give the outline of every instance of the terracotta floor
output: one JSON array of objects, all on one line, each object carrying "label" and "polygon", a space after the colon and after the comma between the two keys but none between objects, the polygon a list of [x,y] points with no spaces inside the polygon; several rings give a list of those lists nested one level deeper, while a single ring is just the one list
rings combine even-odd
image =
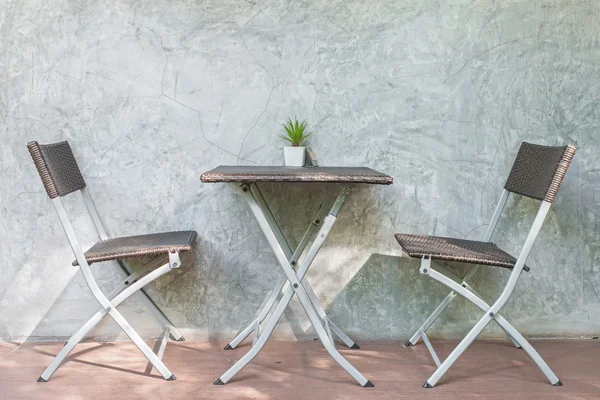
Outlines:
[{"label": "terracotta floor", "polygon": [[[342,353],[369,379],[375,384],[375,388],[362,388],[326,354],[319,342],[270,342],[256,359],[225,386],[215,386],[211,383],[250,347],[246,344],[233,351],[223,351],[224,342],[170,342],[163,360],[177,376],[177,381],[164,381],[155,371],[149,372],[145,360],[134,346],[129,342],[104,343],[86,342],[76,347],[69,359],[47,383],[36,383],[37,378],[61,347],[63,343],[0,343],[0,399],[158,399],[162,398],[187,399],[464,399],[478,398],[487,399],[600,399],[600,340],[551,340],[532,342],[564,383],[564,387],[552,387],[524,352],[511,347],[510,342],[476,342],[434,389],[422,389],[422,385],[433,371],[434,366],[424,345],[407,348],[400,342],[360,342],[361,350],[350,350],[338,346]],[[455,346],[456,342],[434,342],[440,356],[445,357]]]}]

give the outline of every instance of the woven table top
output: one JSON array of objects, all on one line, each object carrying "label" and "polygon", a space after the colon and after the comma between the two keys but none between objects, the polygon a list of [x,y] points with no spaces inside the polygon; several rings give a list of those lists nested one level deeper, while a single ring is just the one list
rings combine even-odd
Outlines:
[{"label": "woven table top", "polygon": [[393,183],[393,178],[390,176],[366,167],[296,167],[274,166],[220,166],[212,170],[203,173],[200,178],[202,182],[208,183],[227,182],[294,182],[298,183],[305,182],[350,183],[356,183],[388,185]]}]

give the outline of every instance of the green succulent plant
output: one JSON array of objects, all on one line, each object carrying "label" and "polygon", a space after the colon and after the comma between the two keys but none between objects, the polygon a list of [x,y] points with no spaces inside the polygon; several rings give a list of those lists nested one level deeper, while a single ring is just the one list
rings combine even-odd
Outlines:
[{"label": "green succulent plant", "polygon": [[278,136],[289,142],[293,146],[300,146],[304,140],[306,140],[313,132],[306,132],[308,125],[306,120],[299,122],[296,117],[293,122],[290,118],[285,124],[282,125],[286,133]]}]

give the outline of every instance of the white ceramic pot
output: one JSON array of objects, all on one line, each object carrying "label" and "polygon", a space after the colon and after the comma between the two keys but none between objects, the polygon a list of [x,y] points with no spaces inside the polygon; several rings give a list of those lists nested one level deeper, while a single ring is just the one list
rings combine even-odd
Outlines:
[{"label": "white ceramic pot", "polygon": [[303,167],[305,164],[305,147],[296,146],[298,147],[290,146],[286,146],[288,147],[284,147],[284,152],[285,166]]}]

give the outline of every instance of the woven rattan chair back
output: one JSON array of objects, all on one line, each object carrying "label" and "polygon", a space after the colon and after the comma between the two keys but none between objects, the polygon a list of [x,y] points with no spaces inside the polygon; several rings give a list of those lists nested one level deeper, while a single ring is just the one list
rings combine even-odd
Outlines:
[{"label": "woven rattan chair back", "polygon": [[520,148],[504,188],[511,192],[539,200],[543,200],[552,203],[564,176],[575,153],[575,147],[571,145],[557,147],[545,146],[523,142]]},{"label": "woven rattan chair back", "polygon": [[73,192],[84,188],[86,184],[68,142],[64,141],[45,145],[41,145],[35,141],[31,141],[27,146],[49,197],[53,199],[60,196],[61,197]]}]

